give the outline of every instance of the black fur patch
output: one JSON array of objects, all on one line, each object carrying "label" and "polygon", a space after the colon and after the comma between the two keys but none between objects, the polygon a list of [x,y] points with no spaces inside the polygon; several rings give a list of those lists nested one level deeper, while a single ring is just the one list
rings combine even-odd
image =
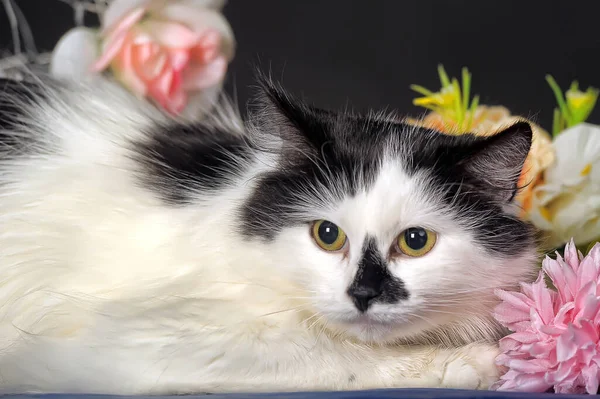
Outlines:
[{"label": "black fur patch", "polygon": [[285,227],[312,222],[296,214],[294,209],[302,209],[305,201],[309,204],[340,200],[348,195],[353,196],[360,187],[368,187],[374,180],[379,169],[379,162],[384,146],[386,122],[345,114],[338,114],[313,108],[291,98],[279,87],[265,80],[262,85],[265,95],[260,101],[263,107],[260,112],[266,115],[267,120],[260,121],[260,128],[265,135],[272,135],[283,141],[282,155],[279,169],[267,174],[261,178],[255,191],[241,209],[242,232],[246,237],[260,237],[269,240]]},{"label": "black fur patch", "polygon": [[26,132],[28,119],[30,112],[27,108],[28,104],[33,104],[46,98],[39,85],[32,83],[0,78],[0,152],[6,155],[24,154],[28,152],[28,148],[32,148],[31,141],[35,140],[35,135],[30,132]]},{"label": "black fur patch", "polygon": [[282,138],[285,152],[280,169],[262,177],[254,194],[241,209],[242,231],[246,236],[272,239],[283,227],[312,222],[295,215],[292,210],[303,207],[303,196],[310,205],[323,199],[331,201],[353,195],[360,185],[368,189],[376,177],[382,156],[391,154],[401,159],[410,173],[425,172],[431,180],[431,195],[448,203],[457,214],[457,222],[463,222],[464,229],[471,229],[477,242],[491,252],[509,254],[533,243],[534,232],[530,225],[504,212],[502,207],[511,200],[517,189],[518,176],[531,145],[532,133],[528,123],[519,123],[492,137],[484,138],[471,135],[452,136],[387,119],[317,110],[291,98],[277,85],[263,79],[262,86],[266,94],[262,101],[268,120],[262,122],[262,130]]},{"label": "black fur patch", "polygon": [[[305,219],[295,211],[311,204],[311,196],[313,205],[321,201],[325,202],[342,200],[346,195],[354,195],[359,186],[368,186],[373,180],[378,167],[372,160],[359,157],[353,157],[349,154],[334,146],[328,146],[327,155],[323,158],[297,162],[283,169],[269,173],[261,178],[254,193],[244,205],[241,210],[242,232],[246,237],[254,237],[258,236],[268,240],[273,239],[276,234],[286,227],[311,222]],[[334,187],[331,182],[336,182]]]},{"label": "black fur patch", "polygon": [[[503,206],[511,200],[517,190],[518,172],[522,166],[531,144],[531,127],[526,123],[519,123],[490,138],[482,138],[471,135],[451,136],[426,129],[406,125],[396,120],[319,110],[292,98],[279,86],[263,78],[262,83],[264,95],[259,99],[260,111],[252,116],[259,137],[253,137],[253,143],[282,143],[278,149],[279,165],[273,171],[257,176],[255,191],[240,208],[240,230],[245,237],[272,240],[283,228],[311,223],[303,210],[320,202],[326,204],[354,195],[361,188],[368,189],[377,176],[383,155],[400,158],[410,174],[426,173],[432,184],[427,185],[433,197],[446,202],[457,215],[456,220],[471,232],[480,245],[497,254],[509,254],[534,243],[533,227],[503,211]],[[136,148],[140,160],[146,168],[144,182],[170,204],[179,205],[193,202],[195,192],[214,192],[230,182],[257,152],[274,150],[252,146],[248,140],[227,132],[209,131],[197,125],[174,125],[155,130],[149,141]]]},{"label": "black fur patch", "polygon": [[190,124],[186,125],[173,124],[169,126],[161,126],[151,133],[149,141],[136,145],[134,150],[137,155],[137,159],[144,167],[144,174],[142,178],[146,186],[159,195],[163,200],[172,205],[184,205],[194,200],[194,193],[214,192],[229,183],[230,179],[238,173],[243,166],[252,156],[251,147],[247,140],[230,132],[216,131],[209,131],[201,125]]},{"label": "black fur patch", "polygon": [[357,273],[353,282],[348,289],[347,292],[350,297],[359,311],[364,312],[374,303],[384,303],[393,304],[409,297],[409,293],[404,286],[402,281],[391,274],[387,268],[387,264],[377,248],[375,238],[367,236],[364,241],[362,257],[359,263]]},{"label": "black fur patch", "polygon": [[517,190],[518,174],[522,167],[531,145],[532,133],[530,125],[526,123],[518,123],[491,138],[483,138],[470,135],[448,136],[433,132],[421,132],[412,138],[411,152],[404,155],[410,160],[411,173],[427,170],[434,183],[429,186],[432,196],[443,199],[458,214],[456,219],[458,223],[464,222],[464,228],[472,230],[475,240],[488,250],[498,254],[512,254],[532,245],[534,241],[534,228],[529,224],[503,211],[502,206],[511,200]]}]

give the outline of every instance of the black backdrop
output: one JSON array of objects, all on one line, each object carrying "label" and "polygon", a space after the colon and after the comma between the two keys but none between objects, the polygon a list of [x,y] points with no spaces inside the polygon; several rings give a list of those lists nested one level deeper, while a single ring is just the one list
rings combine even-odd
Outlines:
[{"label": "black backdrop", "polygon": [[[575,78],[584,86],[600,87],[600,0],[502,0],[229,0],[224,11],[234,30],[238,44],[236,57],[231,66],[227,86],[229,91],[235,91],[242,106],[252,95],[252,64],[258,60],[263,67],[271,69],[291,91],[321,106],[339,108],[347,105],[360,110],[385,107],[412,114],[421,112],[410,104],[414,94],[407,88],[412,82],[434,89],[438,88],[436,67],[441,61],[452,75],[459,75],[461,66],[468,66],[474,76],[474,92],[481,94],[483,103],[506,105],[515,113],[533,117],[549,129],[555,101],[543,77],[550,72],[564,88]],[[16,0],[31,24],[40,49],[51,49],[58,38],[72,23],[74,17],[70,8],[56,0]],[[7,18],[0,11],[0,48],[9,46],[10,40]],[[600,105],[590,121],[600,124]]]}]

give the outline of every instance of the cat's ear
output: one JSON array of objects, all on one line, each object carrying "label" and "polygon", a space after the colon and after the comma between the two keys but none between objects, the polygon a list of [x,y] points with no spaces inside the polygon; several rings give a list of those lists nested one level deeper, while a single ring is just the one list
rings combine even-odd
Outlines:
[{"label": "cat's ear", "polygon": [[519,179],[523,170],[524,164],[531,147],[533,134],[531,124],[524,122],[518,122],[488,138],[478,140],[471,146],[468,156],[463,159],[462,165],[467,172],[483,183],[492,194],[501,201],[507,202],[513,199],[518,189]]},{"label": "cat's ear", "polygon": [[258,109],[254,116],[255,121],[265,133],[273,134],[281,138],[286,148],[290,151],[312,152],[317,151],[332,139],[330,130],[331,120],[328,113],[314,108],[302,101],[295,98],[283,89],[280,85],[264,74],[256,72],[260,90],[257,103]]}]

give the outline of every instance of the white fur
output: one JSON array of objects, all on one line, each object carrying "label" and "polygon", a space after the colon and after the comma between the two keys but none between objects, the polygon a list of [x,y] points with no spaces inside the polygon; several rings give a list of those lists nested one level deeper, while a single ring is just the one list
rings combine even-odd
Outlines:
[{"label": "white fur", "polygon": [[[493,361],[497,349],[489,342],[497,327],[488,318],[495,301],[491,289],[521,281],[530,271],[532,254],[527,251],[509,260],[492,258],[452,219],[452,211],[428,196],[422,188],[428,183],[424,176],[408,177],[398,159],[386,160],[373,188],[334,205],[297,210],[337,223],[349,235],[349,256],[319,251],[304,227],[286,229],[271,243],[244,240],[237,234],[237,208],[253,189],[256,175],[273,167],[274,159],[267,155],[252,164],[229,188],[210,196],[198,196],[197,206],[168,207],[136,182],[137,166],[132,162],[126,140],[141,136],[159,117],[116,90],[81,90],[57,95],[53,102],[31,110],[37,128],[14,135],[36,134],[39,138],[37,155],[13,157],[0,152],[0,392],[76,392],[121,394],[378,388],[383,387],[440,387],[485,388],[498,376]],[[438,232],[438,244],[423,258],[399,259],[391,264],[391,271],[405,282],[411,295],[408,301],[393,305],[375,304],[366,317],[358,313],[345,293],[356,270],[364,235],[372,234],[385,254],[403,228],[419,225]],[[239,130],[239,121],[230,114],[222,120]],[[442,345],[466,344],[455,348],[426,344],[433,339]]]}]

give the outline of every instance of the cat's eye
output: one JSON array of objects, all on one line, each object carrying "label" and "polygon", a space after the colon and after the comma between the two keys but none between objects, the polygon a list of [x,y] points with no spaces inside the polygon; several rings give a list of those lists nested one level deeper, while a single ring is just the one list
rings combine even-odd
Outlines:
[{"label": "cat's eye", "polygon": [[344,232],[340,227],[333,223],[325,220],[320,220],[313,223],[311,229],[311,235],[318,246],[323,250],[332,252],[339,251],[344,248],[347,240],[346,234]]},{"label": "cat's eye", "polygon": [[419,257],[424,255],[431,251],[437,240],[437,235],[435,232],[419,227],[413,227],[406,230],[399,235],[397,245],[398,251],[410,257]]}]

